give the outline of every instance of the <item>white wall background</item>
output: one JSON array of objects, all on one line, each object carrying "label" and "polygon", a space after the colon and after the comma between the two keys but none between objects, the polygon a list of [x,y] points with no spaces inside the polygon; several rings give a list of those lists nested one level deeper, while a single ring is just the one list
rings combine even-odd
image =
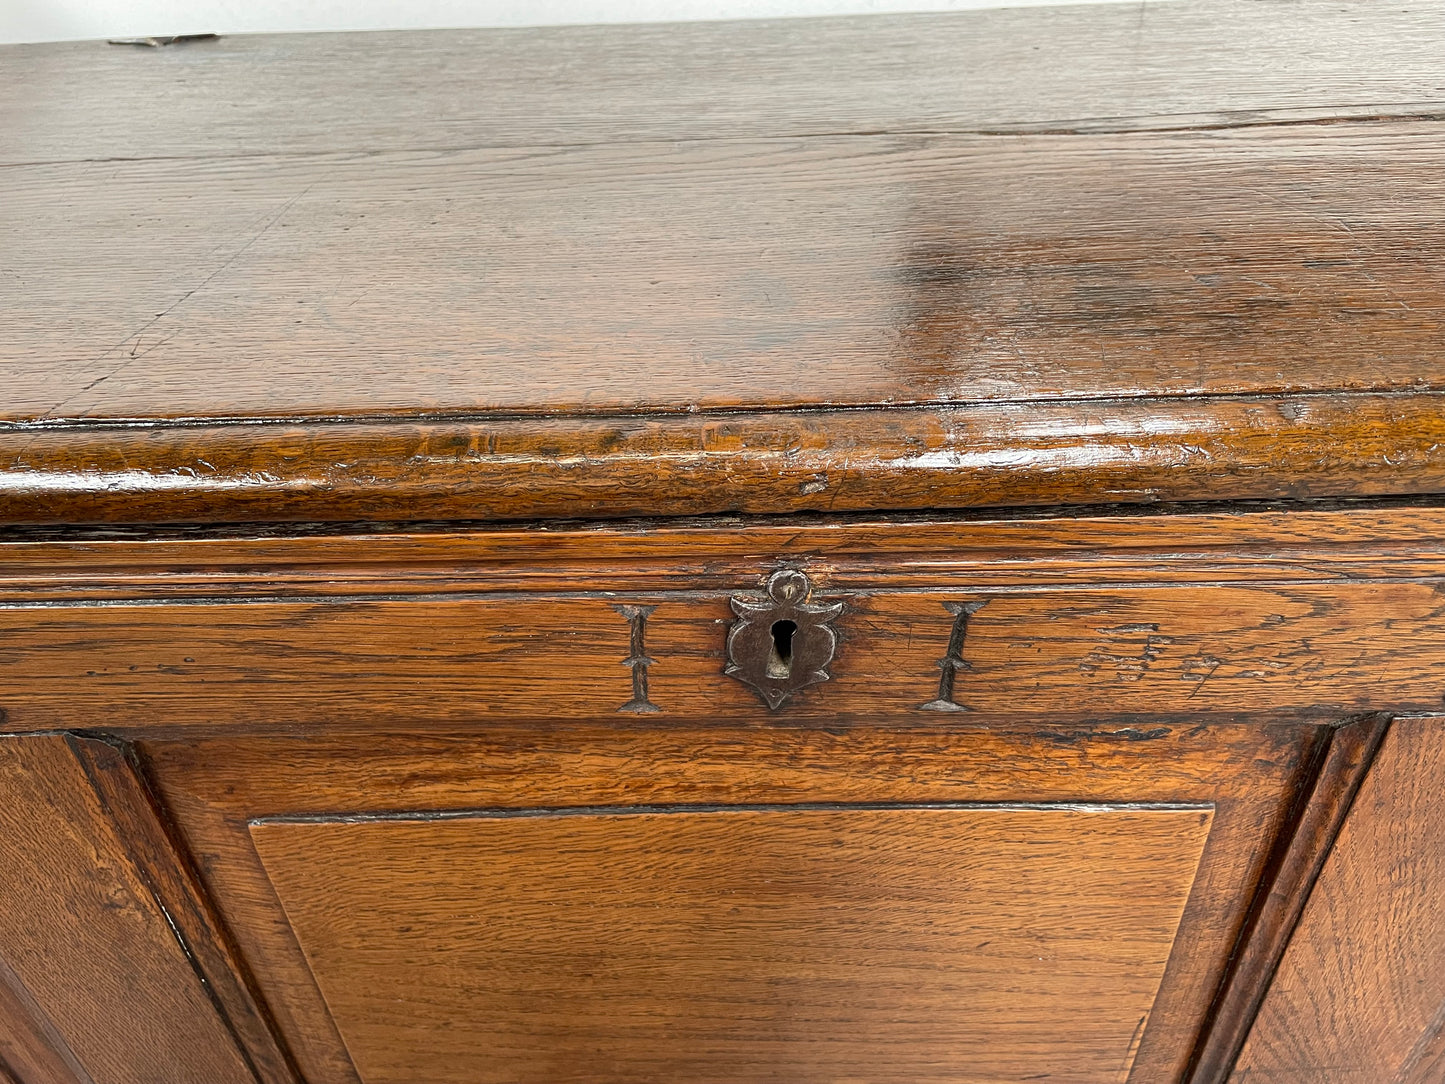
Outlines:
[{"label": "white wall background", "polygon": [[[1058,3],[1062,0],[0,0],[0,42],[29,42],[210,32],[226,34],[273,31],[384,29],[388,28],[514,26],[612,22],[638,22],[958,10],[991,7],[1035,6]],[[1141,5],[1147,0],[1070,0],[1088,3],[1126,2]]]}]

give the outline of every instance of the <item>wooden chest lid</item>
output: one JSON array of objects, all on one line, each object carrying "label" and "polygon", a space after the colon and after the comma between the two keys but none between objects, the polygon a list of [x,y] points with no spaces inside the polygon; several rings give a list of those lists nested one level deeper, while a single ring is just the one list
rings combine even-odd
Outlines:
[{"label": "wooden chest lid", "polygon": [[96,43],[4,47],[0,76],[0,523],[472,520],[889,510],[1415,494],[1445,491],[1445,121],[1445,6],[1433,1],[1274,4],[1216,1],[898,17],[636,27],[229,37],[154,48]]}]

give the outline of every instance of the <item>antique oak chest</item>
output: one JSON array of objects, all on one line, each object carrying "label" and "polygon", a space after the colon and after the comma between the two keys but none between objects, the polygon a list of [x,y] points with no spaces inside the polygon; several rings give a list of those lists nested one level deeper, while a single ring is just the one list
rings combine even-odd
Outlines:
[{"label": "antique oak chest", "polygon": [[1445,1066],[1445,120],[1445,8],[1436,2],[1210,2],[874,18],[11,46],[0,50],[0,1078],[11,1084],[1019,1084],[1440,1084]]}]

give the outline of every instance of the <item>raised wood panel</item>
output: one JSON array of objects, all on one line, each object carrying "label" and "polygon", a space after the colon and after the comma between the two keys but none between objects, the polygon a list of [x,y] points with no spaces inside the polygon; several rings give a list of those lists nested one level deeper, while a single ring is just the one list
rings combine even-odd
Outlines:
[{"label": "raised wood panel", "polygon": [[[660,808],[1057,804],[1119,807],[1143,803],[1213,807],[1213,820],[1157,999],[1134,1060],[1136,1082],[1181,1079],[1281,830],[1312,774],[1324,729],[1257,718],[1247,724],[1158,719],[1150,726],[1062,724],[1046,715],[978,718],[954,727],[623,729],[488,726],[454,734],[364,731],[300,732],[262,736],[202,736],[142,742],[145,759],[310,1083],[333,1084],[401,1070],[406,1044],[420,1043],[422,1005],[439,1006],[436,1042],[452,1051],[472,1040],[441,1025],[455,1014],[474,1022],[471,1008],[453,997],[463,973],[446,972],[446,994],[422,995],[390,1017],[412,1031],[409,1039],[373,1029],[376,990],[351,981],[356,971],[403,944],[425,957],[422,927],[404,920],[378,922],[371,931],[377,956],[352,941],[356,956],[334,955],[347,936],[391,905],[366,902],[378,882],[348,858],[315,875],[338,878],[310,904],[300,857],[269,878],[250,834],[251,823],[392,815],[411,820],[423,844],[440,816],[476,823],[469,810],[595,809],[600,822],[629,809]],[[427,878],[448,879],[444,863],[421,846],[394,850],[398,890],[426,914]],[[294,856],[351,855],[344,824],[334,847],[316,841],[333,828],[297,827]],[[1098,932],[1100,956],[1138,959],[1131,925]],[[459,884],[434,894],[435,906],[456,914],[491,905]],[[734,848],[736,862],[773,853],[759,840]],[[1150,913],[1157,884],[1134,892],[1133,907]],[[999,915],[1005,925],[1022,914],[1003,902]],[[846,835],[851,811],[834,825]],[[671,869],[688,866],[679,849]],[[987,1013],[987,1005],[950,1010]],[[314,973],[300,946],[313,950]],[[507,815],[499,831],[521,823]]]},{"label": "raised wood panel", "polygon": [[[1442,587],[1432,582],[1094,588],[980,593],[961,583],[951,590],[831,594],[821,575],[817,597],[846,602],[831,680],[804,690],[775,715],[749,688],[722,673],[726,632],[735,617],[724,594],[365,598],[189,604],[18,605],[0,609],[0,673],[10,727],[89,726],[102,713],[106,727],[121,729],[236,724],[330,723],[369,719],[376,725],[473,722],[521,717],[572,718],[613,716],[632,697],[630,624],[618,604],[652,604],[646,630],[652,721],[735,719],[938,719],[941,698],[961,712],[1126,715],[1254,710],[1348,713],[1371,709],[1430,709],[1439,703],[1445,639]],[[940,670],[950,669],[954,615],[945,603],[984,602],[969,621],[950,691],[940,685]]]},{"label": "raised wood panel", "polygon": [[256,1084],[257,1078],[178,938],[106,806],[64,736],[43,735],[0,737],[0,832],[4,861],[0,865],[0,999],[0,1030],[13,1036],[0,1050],[20,1084]]},{"label": "raised wood panel", "polygon": [[1445,831],[1445,719],[1396,719],[1353,805],[1307,905],[1232,1076],[1232,1084],[1430,1084],[1441,1079],[1445,998]]},{"label": "raised wood panel", "polygon": [[364,1084],[644,1081],[853,1081],[1009,1084],[1028,1078],[1066,1077],[1081,1084],[1113,1084],[1127,1074],[1165,968],[1209,828],[1210,812],[1202,808],[798,808],[511,814],[457,818],[252,824],[251,834]]},{"label": "raised wood panel", "polygon": [[265,1007],[257,997],[247,969],[196,878],[190,857],[175,835],[167,814],[159,807],[129,744],[72,735],[68,743],[97,793],[116,834],[124,840],[132,861],[196,972],[203,977],[207,995],[221,1015],[260,1084],[300,1084],[293,1062],[276,1036]]}]

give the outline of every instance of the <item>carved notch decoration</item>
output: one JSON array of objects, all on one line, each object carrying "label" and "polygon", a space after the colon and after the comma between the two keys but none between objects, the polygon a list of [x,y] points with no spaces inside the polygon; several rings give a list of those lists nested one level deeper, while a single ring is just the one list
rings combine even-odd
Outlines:
[{"label": "carved notch decoration", "polygon": [[727,661],[725,673],[752,687],[772,711],[778,709],[788,698],[807,686],[829,680],[828,668],[836,651],[839,636],[831,623],[844,612],[844,602],[811,604],[812,583],[802,571],[785,568],[772,574],[767,583],[765,596],[739,596],[729,599],[737,618],[726,637]]},{"label": "carved notch decoration", "polygon": [[656,606],[614,604],[614,608],[628,620],[630,628],[629,656],[621,663],[632,671],[632,698],[616,710],[623,713],[654,713],[660,711],[659,707],[650,701],[648,689],[648,668],[656,661],[646,654],[645,639],[647,617],[653,612]]},{"label": "carved notch decoration", "polygon": [[972,669],[971,665],[962,655],[971,616],[987,604],[988,599],[965,602],[944,602],[943,606],[954,618],[946,654],[937,664],[941,672],[937,698],[919,706],[921,710],[960,712],[971,710],[955,700],[955,685],[958,673]]}]

